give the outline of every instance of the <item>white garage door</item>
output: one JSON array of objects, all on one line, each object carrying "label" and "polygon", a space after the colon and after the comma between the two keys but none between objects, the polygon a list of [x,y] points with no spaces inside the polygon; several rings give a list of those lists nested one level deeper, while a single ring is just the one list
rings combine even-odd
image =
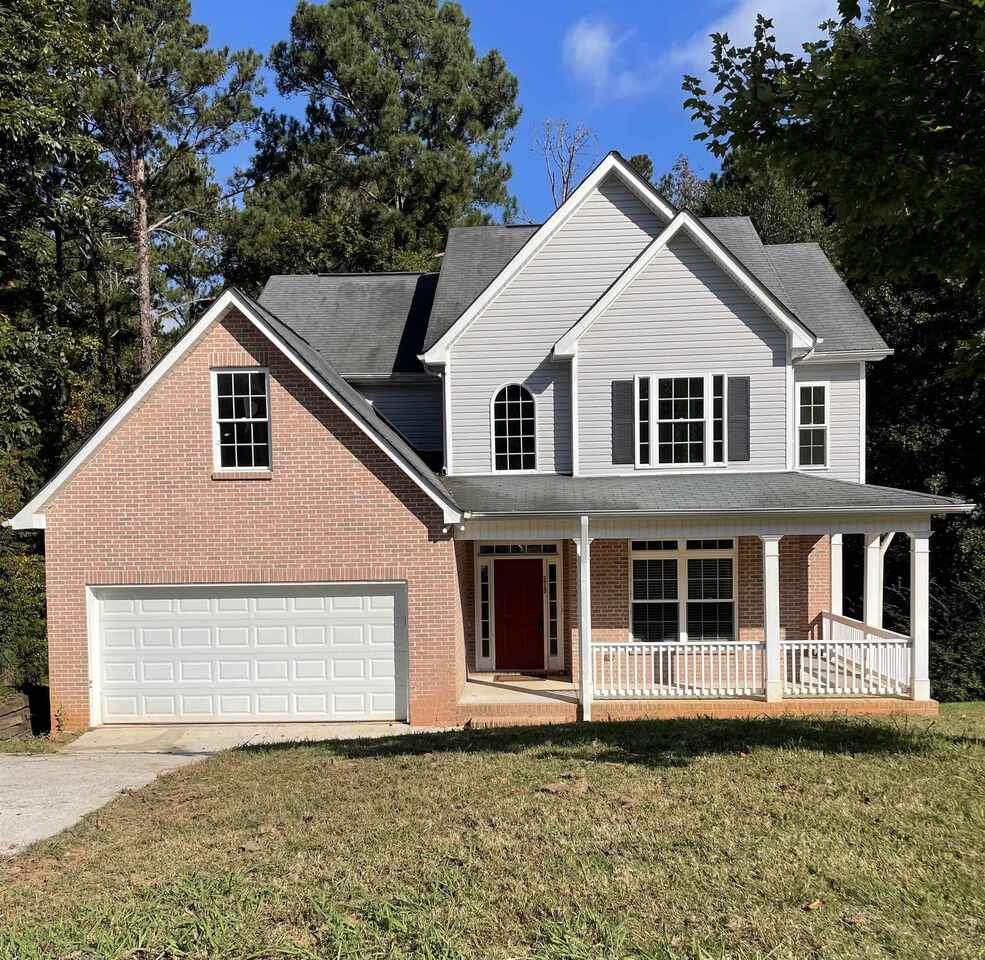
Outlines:
[{"label": "white garage door", "polygon": [[394,720],[406,718],[406,609],[403,586],[387,584],[358,585],[130,588],[106,588],[95,591],[96,615],[93,672],[101,723]]}]

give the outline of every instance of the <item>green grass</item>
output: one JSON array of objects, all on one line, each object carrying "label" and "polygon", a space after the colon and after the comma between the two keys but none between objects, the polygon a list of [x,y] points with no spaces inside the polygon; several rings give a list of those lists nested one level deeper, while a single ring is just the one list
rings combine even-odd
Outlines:
[{"label": "green grass", "polygon": [[641,958],[969,958],[985,956],[985,704],[947,706],[941,720],[854,720],[662,721],[454,733],[238,750],[188,767],[118,799],[73,829],[0,866],[0,958],[381,958],[534,957],[546,960]]}]

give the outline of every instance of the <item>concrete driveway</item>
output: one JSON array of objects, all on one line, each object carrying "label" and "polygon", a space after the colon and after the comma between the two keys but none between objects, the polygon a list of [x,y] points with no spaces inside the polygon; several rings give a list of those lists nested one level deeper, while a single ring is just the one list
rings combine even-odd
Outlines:
[{"label": "concrete driveway", "polygon": [[142,787],[161,774],[228,749],[247,744],[389,736],[410,731],[406,723],[334,723],[292,724],[145,725],[100,727],[86,733],[58,753],[37,755],[0,755],[0,856],[8,856],[36,841],[57,834],[117,796],[122,790]]}]

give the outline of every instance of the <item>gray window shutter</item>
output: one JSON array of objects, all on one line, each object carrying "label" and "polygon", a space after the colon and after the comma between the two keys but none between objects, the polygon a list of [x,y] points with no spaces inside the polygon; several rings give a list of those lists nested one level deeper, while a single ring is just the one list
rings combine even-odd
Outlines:
[{"label": "gray window shutter", "polygon": [[634,380],[611,381],[612,456],[612,465],[635,464],[634,439]]},{"label": "gray window shutter", "polygon": [[749,461],[750,457],[750,377],[730,377],[727,382],[728,395],[727,414],[728,448],[728,461],[733,462]]}]

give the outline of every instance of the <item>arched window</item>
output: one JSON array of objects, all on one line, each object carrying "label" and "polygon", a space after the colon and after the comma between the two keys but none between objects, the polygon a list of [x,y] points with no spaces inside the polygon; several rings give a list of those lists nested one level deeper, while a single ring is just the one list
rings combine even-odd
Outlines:
[{"label": "arched window", "polygon": [[521,384],[510,384],[500,389],[495,396],[493,404],[494,463],[496,471],[536,470],[535,414],[534,400],[530,392]]}]

